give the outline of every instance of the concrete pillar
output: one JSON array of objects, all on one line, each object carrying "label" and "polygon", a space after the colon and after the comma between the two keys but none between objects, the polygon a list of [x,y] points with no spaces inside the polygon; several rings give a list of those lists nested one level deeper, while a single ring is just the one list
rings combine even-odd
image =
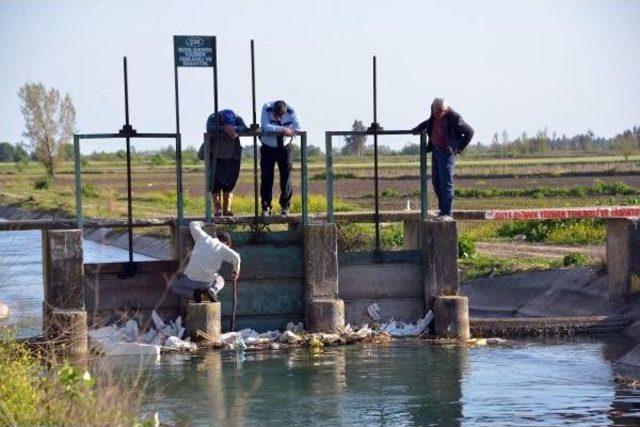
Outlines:
[{"label": "concrete pillar", "polygon": [[186,317],[186,330],[188,335],[193,339],[198,338],[196,333],[199,330],[205,333],[216,341],[220,341],[221,331],[221,304],[218,302],[203,302],[201,303],[188,303]]},{"label": "concrete pillar", "polygon": [[335,224],[309,224],[304,229],[304,261],[305,283],[305,323],[308,331],[337,331],[344,328],[344,302],[338,298],[338,265],[337,242],[337,229]]},{"label": "concrete pillar", "polygon": [[430,309],[433,297],[448,295],[457,295],[459,291],[458,258],[457,225],[456,221],[422,221],[421,246],[423,252],[424,284],[426,309]]},{"label": "concrete pillar", "polygon": [[447,338],[466,340],[470,339],[469,322],[468,301],[467,297],[457,296],[437,296],[434,302],[434,324],[436,336]]},{"label": "concrete pillar", "polygon": [[335,224],[310,224],[305,227],[304,234],[304,247],[305,297],[307,301],[318,298],[336,298],[338,294],[338,266],[337,243],[337,229]]},{"label": "concrete pillar", "polygon": [[419,219],[405,219],[403,222],[403,250],[416,250],[420,248],[420,238],[422,226],[422,221]]},{"label": "concrete pillar", "polygon": [[83,235],[82,230],[74,229],[72,230],[42,230],[42,237],[44,292],[45,312],[51,308],[66,309],[75,309],[84,310],[84,286],[82,241]]},{"label": "concrete pillar", "polygon": [[607,219],[607,238],[606,242],[607,254],[607,267],[610,301],[627,303],[640,293],[640,218],[628,219]]},{"label": "concrete pillar", "polygon": [[80,359],[87,356],[88,352],[88,339],[87,314],[85,310],[52,309],[47,324],[47,328],[45,331],[45,336],[54,341],[56,350],[59,350],[65,356],[74,360]]},{"label": "concrete pillar", "polygon": [[308,302],[307,304],[305,321],[307,330],[311,332],[337,332],[344,329],[345,323],[344,301],[340,299],[330,299],[315,299]]}]

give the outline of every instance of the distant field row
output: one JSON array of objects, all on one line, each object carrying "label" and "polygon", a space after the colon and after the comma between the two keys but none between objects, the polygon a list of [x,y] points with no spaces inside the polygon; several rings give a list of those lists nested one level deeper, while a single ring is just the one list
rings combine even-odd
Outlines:
[{"label": "distant field row", "polygon": [[[463,157],[459,158],[457,164],[457,169],[478,168],[497,168],[502,171],[509,167],[564,166],[576,167],[585,166],[608,166],[612,168],[618,167],[640,167],[640,155],[630,156],[627,162],[622,156],[535,158],[509,159],[467,159]],[[379,168],[385,170],[419,169],[419,160],[414,156],[396,156],[394,157],[382,157],[379,163]],[[82,166],[83,173],[119,173],[123,172],[125,165],[124,161],[120,162],[110,161],[91,161]],[[33,162],[25,166],[17,165],[13,163],[0,163],[0,174],[39,174],[44,172],[44,168],[37,163]],[[368,170],[373,168],[372,159],[357,161],[342,161],[338,157],[334,162],[334,170],[341,171]],[[175,165],[170,161],[161,165],[153,165],[149,162],[137,162],[132,163],[132,169],[137,170],[170,171],[175,169]],[[324,161],[315,160],[308,163],[308,170],[314,172],[326,170]],[[183,171],[201,171],[205,168],[202,162],[194,164],[183,164]],[[59,168],[59,173],[64,174],[74,173],[73,163],[67,162]],[[242,170],[253,170],[253,160],[245,159],[242,164]],[[295,162],[294,168],[299,169],[299,163]]]}]

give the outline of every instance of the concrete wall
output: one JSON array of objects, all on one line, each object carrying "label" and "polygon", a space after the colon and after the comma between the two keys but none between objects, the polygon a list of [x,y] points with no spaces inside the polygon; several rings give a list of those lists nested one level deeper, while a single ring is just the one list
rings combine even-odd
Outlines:
[{"label": "concrete wall", "polygon": [[[288,231],[261,234],[259,244],[250,243],[251,233],[233,233],[234,249],[240,253],[242,260],[242,270],[238,284],[237,329],[250,327],[260,331],[275,328],[283,329],[288,321],[300,322],[304,317],[303,297],[304,293],[302,235],[301,231]],[[126,313],[138,312],[146,319],[153,309],[170,317],[176,317],[181,311],[181,299],[167,289],[171,279],[178,270],[178,261],[136,262],[136,274],[128,278],[121,275],[129,263],[85,264],[85,299],[89,315],[94,318],[117,318]],[[232,286],[229,278],[230,266],[225,264],[221,272],[227,283],[219,295],[222,305],[222,328],[226,331],[229,327],[232,299]]]},{"label": "concrete wall", "polygon": [[424,315],[425,305],[421,261],[422,252],[418,250],[383,252],[378,256],[369,252],[345,253],[339,255],[339,297],[345,301],[345,322],[354,325],[372,322],[366,310],[369,305],[376,303],[380,306],[383,320],[392,319],[413,322]]}]

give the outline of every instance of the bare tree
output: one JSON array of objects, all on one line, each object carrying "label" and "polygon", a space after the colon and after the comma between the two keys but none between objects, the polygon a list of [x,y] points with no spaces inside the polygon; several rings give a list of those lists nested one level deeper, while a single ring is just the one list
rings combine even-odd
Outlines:
[{"label": "bare tree", "polygon": [[637,153],[637,149],[636,142],[631,131],[627,131],[622,134],[615,137],[613,144],[614,149],[625,158],[625,161],[629,161],[629,157]]},{"label": "bare tree", "polygon": [[64,147],[72,137],[75,129],[76,110],[68,93],[62,99],[58,90],[54,88],[47,88],[41,83],[25,83],[19,90],[18,94],[21,100],[21,111],[25,119],[25,129],[23,136],[28,138],[38,160],[43,163],[50,178],[55,178],[55,168],[63,155]]},{"label": "bare tree", "polygon": [[[356,156],[360,156],[363,154],[365,145],[367,139],[367,135],[350,135],[345,137],[345,145],[342,150],[342,154],[355,154]],[[366,131],[366,128],[361,120],[354,120],[352,127],[352,131]]]}]

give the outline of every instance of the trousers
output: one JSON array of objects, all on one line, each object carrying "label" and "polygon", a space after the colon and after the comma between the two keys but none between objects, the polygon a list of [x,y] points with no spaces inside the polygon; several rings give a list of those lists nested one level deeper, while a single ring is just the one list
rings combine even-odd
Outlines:
[{"label": "trousers", "polygon": [[263,210],[271,208],[275,165],[277,164],[279,172],[280,184],[280,195],[279,202],[282,209],[289,209],[292,195],[291,173],[293,160],[292,145],[290,144],[280,147],[271,147],[266,145],[262,145],[260,151],[261,184],[260,189],[262,205]]}]

